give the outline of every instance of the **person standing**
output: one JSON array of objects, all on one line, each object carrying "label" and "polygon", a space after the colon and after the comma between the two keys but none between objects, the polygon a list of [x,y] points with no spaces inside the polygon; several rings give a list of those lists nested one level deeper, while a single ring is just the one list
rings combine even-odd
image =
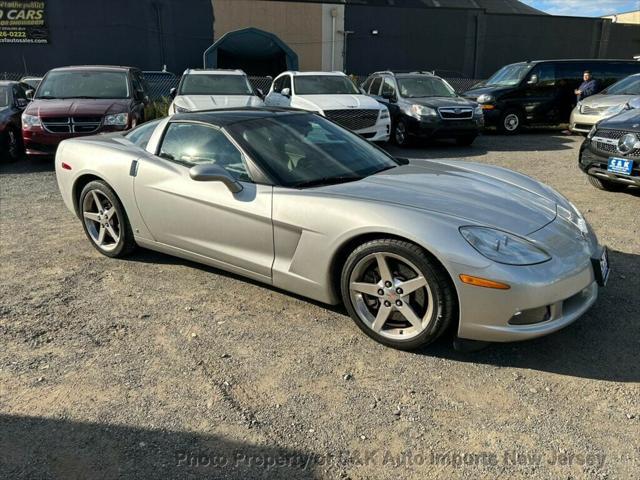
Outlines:
[{"label": "person standing", "polygon": [[578,101],[582,100],[597,93],[599,89],[597,80],[591,76],[591,72],[587,70],[583,74],[583,81],[579,87],[579,88],[574,91]]}]

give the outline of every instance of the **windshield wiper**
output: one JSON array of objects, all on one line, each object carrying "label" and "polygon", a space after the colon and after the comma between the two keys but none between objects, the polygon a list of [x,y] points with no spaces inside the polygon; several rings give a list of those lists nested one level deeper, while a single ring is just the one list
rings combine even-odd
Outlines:
[{"label": "windshield wiper", "polygon": [[345,176],[324,177],[312,180],[301,182],[293,185],[294,188],[304,188],[316,186],[327,185],[350,182],[360,180],[365,177],[357,175],[343,175]]}]

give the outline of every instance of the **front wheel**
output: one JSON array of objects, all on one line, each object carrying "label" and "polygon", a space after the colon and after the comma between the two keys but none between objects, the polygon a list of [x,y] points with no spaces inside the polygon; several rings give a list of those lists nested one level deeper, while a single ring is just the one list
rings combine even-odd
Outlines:
[{"label": "front wheel", "polygon": [[125,211],[115,192],[103,181],[97,180],[88,183],[83,189],[80,196],[79,204],[84,230],[88,238],[96,249],[104,255],[112,258],[125,256],[135,249],[134,236]]},{"label": "front wheel", "polygon": [[16,129],[12,127],[8,127],[6,131],[5,137],[4,141],[6,150],[5,149],[7,159],[11,161],[16,161],[20,159],[23,151],[22,147],[22,143],[21,139],[20,134]]},{"label": "front wheel", "polygon": [[424,253],[420,247],[405,241],[394,239],[380,239],[364,243],[355,249],[346,260],[341,277],[342,298],[349,313],[355,322],[368,336],[385,345],[404,350],[409,350],[433,342],[448,328],[455,316],[456,304],[454,288],[443,268]]},{"label": "front wheel", "polygon": [[401,119],[397,121],[397,122],[393,128],[392,137],[396,145],[403,147],[408,146],[410,140],[408,131],[406,123]]},{"label": "front wheel", "polygon": [[614,192],[618,192],[622,191],[626,189],[627,185],[620,183],[609,181],[602,179],[589,175],[588,178],[591,185],[598,189],[606,191]]},{"label": "front wheel", "polygon": [[522,127],[522,117],[521,113],[516,110],[507,110],[502,114],[498,125],[498,129],[505,134],[516,134],[520,132]]}]

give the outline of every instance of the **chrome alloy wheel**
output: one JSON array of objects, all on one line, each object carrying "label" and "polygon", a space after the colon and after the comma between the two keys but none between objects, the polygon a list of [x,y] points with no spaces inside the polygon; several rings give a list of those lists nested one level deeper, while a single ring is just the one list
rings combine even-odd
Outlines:
[{"label": "chrome alloy wheel", "polygon": [[350,299],[360,319],[377,334],[395,340],[406,340],[416,337],[429,326],[434,309],[432,292],[426,279],[415,265],[399,255],[385,252],[371,254],[361,259],[354,268],[349,279]]},{"label": "chrome alloy wheel", "polygon": [[106,251],[111,251],[116,248],[120,240],[120,221],[115,207],[104,193],[99,190],[95,189],[90,191],[85,195],[82,208],[85,225],[91,238],[100,249]]},{"label": "chrome alloy wheel", "polygon": [[518,115],[514,113],[511,113],[505,116],[503,121],[505,130],[506,130],[510,132],[516,131],[519,126],[519,122],[520,122]]}]

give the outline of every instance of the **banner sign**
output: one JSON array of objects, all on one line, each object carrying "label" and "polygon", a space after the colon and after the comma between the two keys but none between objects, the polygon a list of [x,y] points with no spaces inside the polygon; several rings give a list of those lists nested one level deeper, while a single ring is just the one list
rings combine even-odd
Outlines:
[{"label": "banner sign", "polygon": [[37,1],[33,0],[0,0],[0,43],[20,43],[45,44],[49,42],[49,33],[46,25],[45,2],[44,0]]}]

